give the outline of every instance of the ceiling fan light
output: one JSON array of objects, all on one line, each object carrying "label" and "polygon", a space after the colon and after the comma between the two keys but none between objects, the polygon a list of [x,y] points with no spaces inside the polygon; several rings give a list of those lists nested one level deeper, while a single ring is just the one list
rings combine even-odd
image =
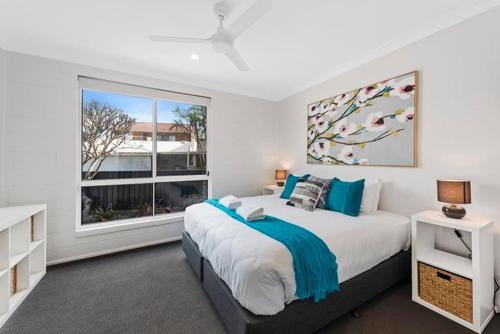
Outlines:
[{"label": "ceiling fan light", "polygon": [[[226,29],[223,24],[224,19],[228,16],[231,7],[225,2],[219,2],[215,4],[214,11],[219,21],[219,25],[216,32],[210,38],[203,38],[183,37],[158,35],[150,36],[151,40],[159,42],[189,43],[192,44],[211,44],[215,52],[225,54],[241,72],[250,70],[248,65],[238,52],[234,47],[234,40],[244,32],[271,9],[272,5],[272,0],[255,0],[255,2],[238,18]],[[198,61],[200,57],[196,54],[191,54],[191,61]]]}]

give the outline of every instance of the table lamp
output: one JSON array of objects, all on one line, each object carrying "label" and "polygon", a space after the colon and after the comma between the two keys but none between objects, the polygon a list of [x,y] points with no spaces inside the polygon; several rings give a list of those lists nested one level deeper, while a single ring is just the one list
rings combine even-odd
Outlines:
[{"label": "table lamp", "polygon": [[284,182],[286,179],[287,175],[287,171],[285,170],[276,170],[275,173],[275,178],[277,181],[277,185],[281,187],[282,186],[284,186]]},{"label": "table lamp", "polygon": [[467,204],[471,203],[470,181],[464,180],[437,180],[438,202],[450,203],[442,207],[443,214],[449,218],[460,219],[464,217],[466,213],[466,209],[457,204]]}]

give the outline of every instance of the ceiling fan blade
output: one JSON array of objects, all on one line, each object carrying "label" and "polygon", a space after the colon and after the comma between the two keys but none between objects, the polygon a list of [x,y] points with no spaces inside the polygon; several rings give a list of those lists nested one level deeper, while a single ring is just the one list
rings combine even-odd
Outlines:
[{"label": "ceiling fan blade", "polygon": [[206,43],[210,41],[210,39],[195,38],[179,37],[168,36],[158,35],[154,35],[149,37],[153,41],[160,42],[164,42],[185,43],[195,43],[197,44],[202,43]]},{"label": "ceiling fan blade", "polygon": [[250,69],[246,62],[245,61],[240,55],[235,48],[230,48],[227,52],[223,52],[234,64],[240,71],[244,72],[249,70]]},{"label": "ceiling fan blade", "polygon": [[259,19],[265,15],[272,7],[272,0],[258,0],[249,8],[237,19],[229,26],[228,31],[234,39],[243,33]]}]

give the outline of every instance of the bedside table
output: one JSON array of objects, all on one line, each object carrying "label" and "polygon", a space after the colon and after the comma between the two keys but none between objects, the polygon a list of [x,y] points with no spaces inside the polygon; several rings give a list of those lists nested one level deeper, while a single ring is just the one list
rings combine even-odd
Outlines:
[{"label": "bedside table", "polygon": [[[482,332],[493,316],[494,268],[493,221],[469,216],[459,219],[446,218],[440,211],[425,211],[413,216],[411,220],[412,248],[412,300],[478,333]],[[454,236],[454,229],[459,230],[462,235],[469,235],[471,241],[472,259],[447,252],[435,248],[436,232],[441,231],[446,233],[446,228]]]},{"label": "bedside table", "polygon": [[263,187],[262,194],[265,195],[281,194],[284,188],[284,186],[281,187],[276,185],[268,185]]}]

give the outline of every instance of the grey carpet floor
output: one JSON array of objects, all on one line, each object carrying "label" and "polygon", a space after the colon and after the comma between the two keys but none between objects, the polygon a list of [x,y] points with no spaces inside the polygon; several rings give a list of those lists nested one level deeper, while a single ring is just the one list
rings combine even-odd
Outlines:
[{"label": "grey carpet floor", "polygon": [[[173,243],[51,267],[44,278],[3,327],[0,334],[47,333],[53,334],[62,333],[224,333],[224,328],[203,289],[186,262],[179,243]],[[406,334],[417,333],[467,334],[472,332],[437,314],[412,302],[410,281],[396,286],[362,306],[360,319],[347,314],[319,332],[323,333],[402,333]],[[484,334],[500,333],[500,316],[495,316]]]}]

